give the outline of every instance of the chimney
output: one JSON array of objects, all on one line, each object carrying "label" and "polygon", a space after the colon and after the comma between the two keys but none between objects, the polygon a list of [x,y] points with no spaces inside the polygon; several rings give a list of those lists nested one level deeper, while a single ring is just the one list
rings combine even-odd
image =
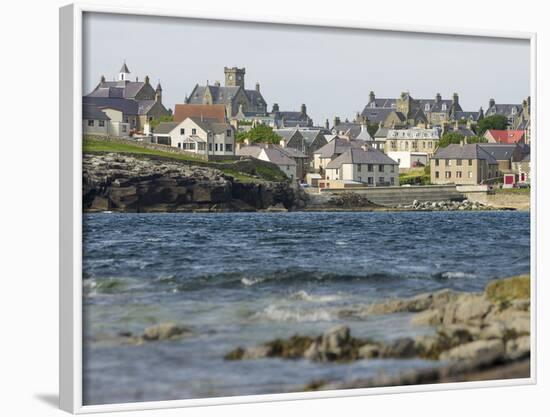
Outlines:
[{"label": "chimney", "polygon": [[278,103],[273,103],[272,109],[272,113],[279,112],[279,107]]},{"label": "chimney", "polygon": [[100,81],[102,83],[104,83],[106,80],[104,75],[102,75]]},{"label": "chimney", "polygon": [[329,124],[329,120],[327,119],[326,118],[325,124],[325,128],[328,130],[330,126]]},{"label": "chimney", "polygon": [[435,98],[435,102],[438,104],[440,103],[442,98],[440,93],[437,93]]},{"label": "chimney", "polygon": [[456,93],[453,93],[453,106],[458,106],[459,102],[459,97],[458,93],[454,92]]},{"label": "chimney", "polygon": [[489,108],[493,107],[495,105],[495,101],[492,97],[489,101]]},{"label": "chimney", "polygon": [[260,83],[258,82],[256,82],[255,89],[257,92],[260,92]]},{"label": "chimney", "polygon": [[149,84],[149,77],[147,74],[145,77],[145,84]]},{"label": "chimney", "polygon": [[375,100],[375,95],[374,91],[370,91],[369,96],[369,103],[374,102]]},{"label": "chimney", "polygon": [[339,125],[340,123],[340,118],[336,116],[334,118],[333,126],[335,127]]},{"label": "chimney", "polygon": [[303,115],[307,115],[307,109],[305,104],[302,104],[301,107],[301,114]]}]

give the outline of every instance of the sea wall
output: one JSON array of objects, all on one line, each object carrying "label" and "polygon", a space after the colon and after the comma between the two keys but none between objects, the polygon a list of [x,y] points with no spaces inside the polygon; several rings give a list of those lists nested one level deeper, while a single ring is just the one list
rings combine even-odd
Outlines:
[{"label": "sea wall", "polygon": [[468,200],[484,204],[496,208],[513,208],[519,210],[530,210],[530,193],[513,193],[501,192],[493,194],[489,194],[476,192],[464,193]]}]

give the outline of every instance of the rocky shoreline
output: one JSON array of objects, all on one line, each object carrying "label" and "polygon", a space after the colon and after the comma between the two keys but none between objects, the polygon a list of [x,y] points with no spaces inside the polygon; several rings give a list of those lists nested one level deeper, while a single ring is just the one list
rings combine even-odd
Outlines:
[{"label": "rocky shoreline", "polygon": [[371,379],[346,381],[313,381],[302,389],[309,390],[350,388],[473,380],[489,374],[492,379],[529,377],[530,343],[530,276],[520,276],[490,282],[483,293],[464,293],[446,290],[423,294],[407,299],[394,299],[371,305],[354,307],[340,313],[342,317],[352,320],[364,320],[374,315],[415,312],[411,325],[420,326],[433,326],[436,335],[385,341],[356,338],[352,336],[348,326],[338,326],[316,336],[304,335],[294,335],[287,339],[274,339],[258,346],[239,347],[226,354],[225,360],[250,360],[262,358],[280,358],[290,360],[304,359],[316,362],[348,362],[352,361],[393,358],[404,359],[416,358],[434,361],[434,366],[427,369],[410,371],[396,376],[381,375]]},{"label": "rocky shoreline", "polygon": [[[298,187],[294,187],[288,182],[267,181],[259,179],[245,182],[238,179],[238,173],[234,176],[211,167],[193,165],[174,160],[109,153],[85,154],[83,158],[83,206],[85,212],[221,212],[271,210],[278,211],[296,210],[305,207],[305,196]],[[250,172],[250,179],[256,167],[266,165],[262,162],[242,160],[231,165]]]}]

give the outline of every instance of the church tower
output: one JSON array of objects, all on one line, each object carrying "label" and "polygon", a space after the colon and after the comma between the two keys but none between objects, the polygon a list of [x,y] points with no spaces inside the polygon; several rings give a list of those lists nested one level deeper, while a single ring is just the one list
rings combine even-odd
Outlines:
[{"label": "church tower", "polygon": [[125,60],[119,72],[119,81],[129,81],[130,79],[130,72],[125,62]]},{"label": "church tower", "polygon": [[245,68],[230,67],[224,67],[225,79],[225,87],[231,87],[240,86],[244,88],[245,86]]}]

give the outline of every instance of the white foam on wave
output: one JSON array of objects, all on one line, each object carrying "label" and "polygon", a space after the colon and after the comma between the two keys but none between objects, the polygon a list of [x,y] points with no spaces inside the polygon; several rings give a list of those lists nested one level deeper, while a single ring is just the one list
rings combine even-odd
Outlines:
[{"label": "white foam on wave", "polygon": [[263,279],[259,278],[249,278],[245,277],[241,279],[241,283],[246,286],[252,286],[259,283],[263,281]]},{"label": "white foam on wave", "polygon": [[308,322],[331,321],[336,319],[335,313],[327,309],[306,309],[290,308],[278,305],[270,305],[260,312],[254,314],[252,318],[256,320],[265,320],[277,322]]},{"label": "white foam on wave", "polygon": [[449,271],[441,274],[442,278],[452,279],[468,278],[473,278],[477,277],[474,274],[465,272],[457,271]]},{"label": "white foam on wave", "polygon": [[314,302],[329,302],[337,300],[342,297],[338,295],[312,295],[304,290],[300,290],[291,294],[290,297],[291,299],[296,300]]}]

